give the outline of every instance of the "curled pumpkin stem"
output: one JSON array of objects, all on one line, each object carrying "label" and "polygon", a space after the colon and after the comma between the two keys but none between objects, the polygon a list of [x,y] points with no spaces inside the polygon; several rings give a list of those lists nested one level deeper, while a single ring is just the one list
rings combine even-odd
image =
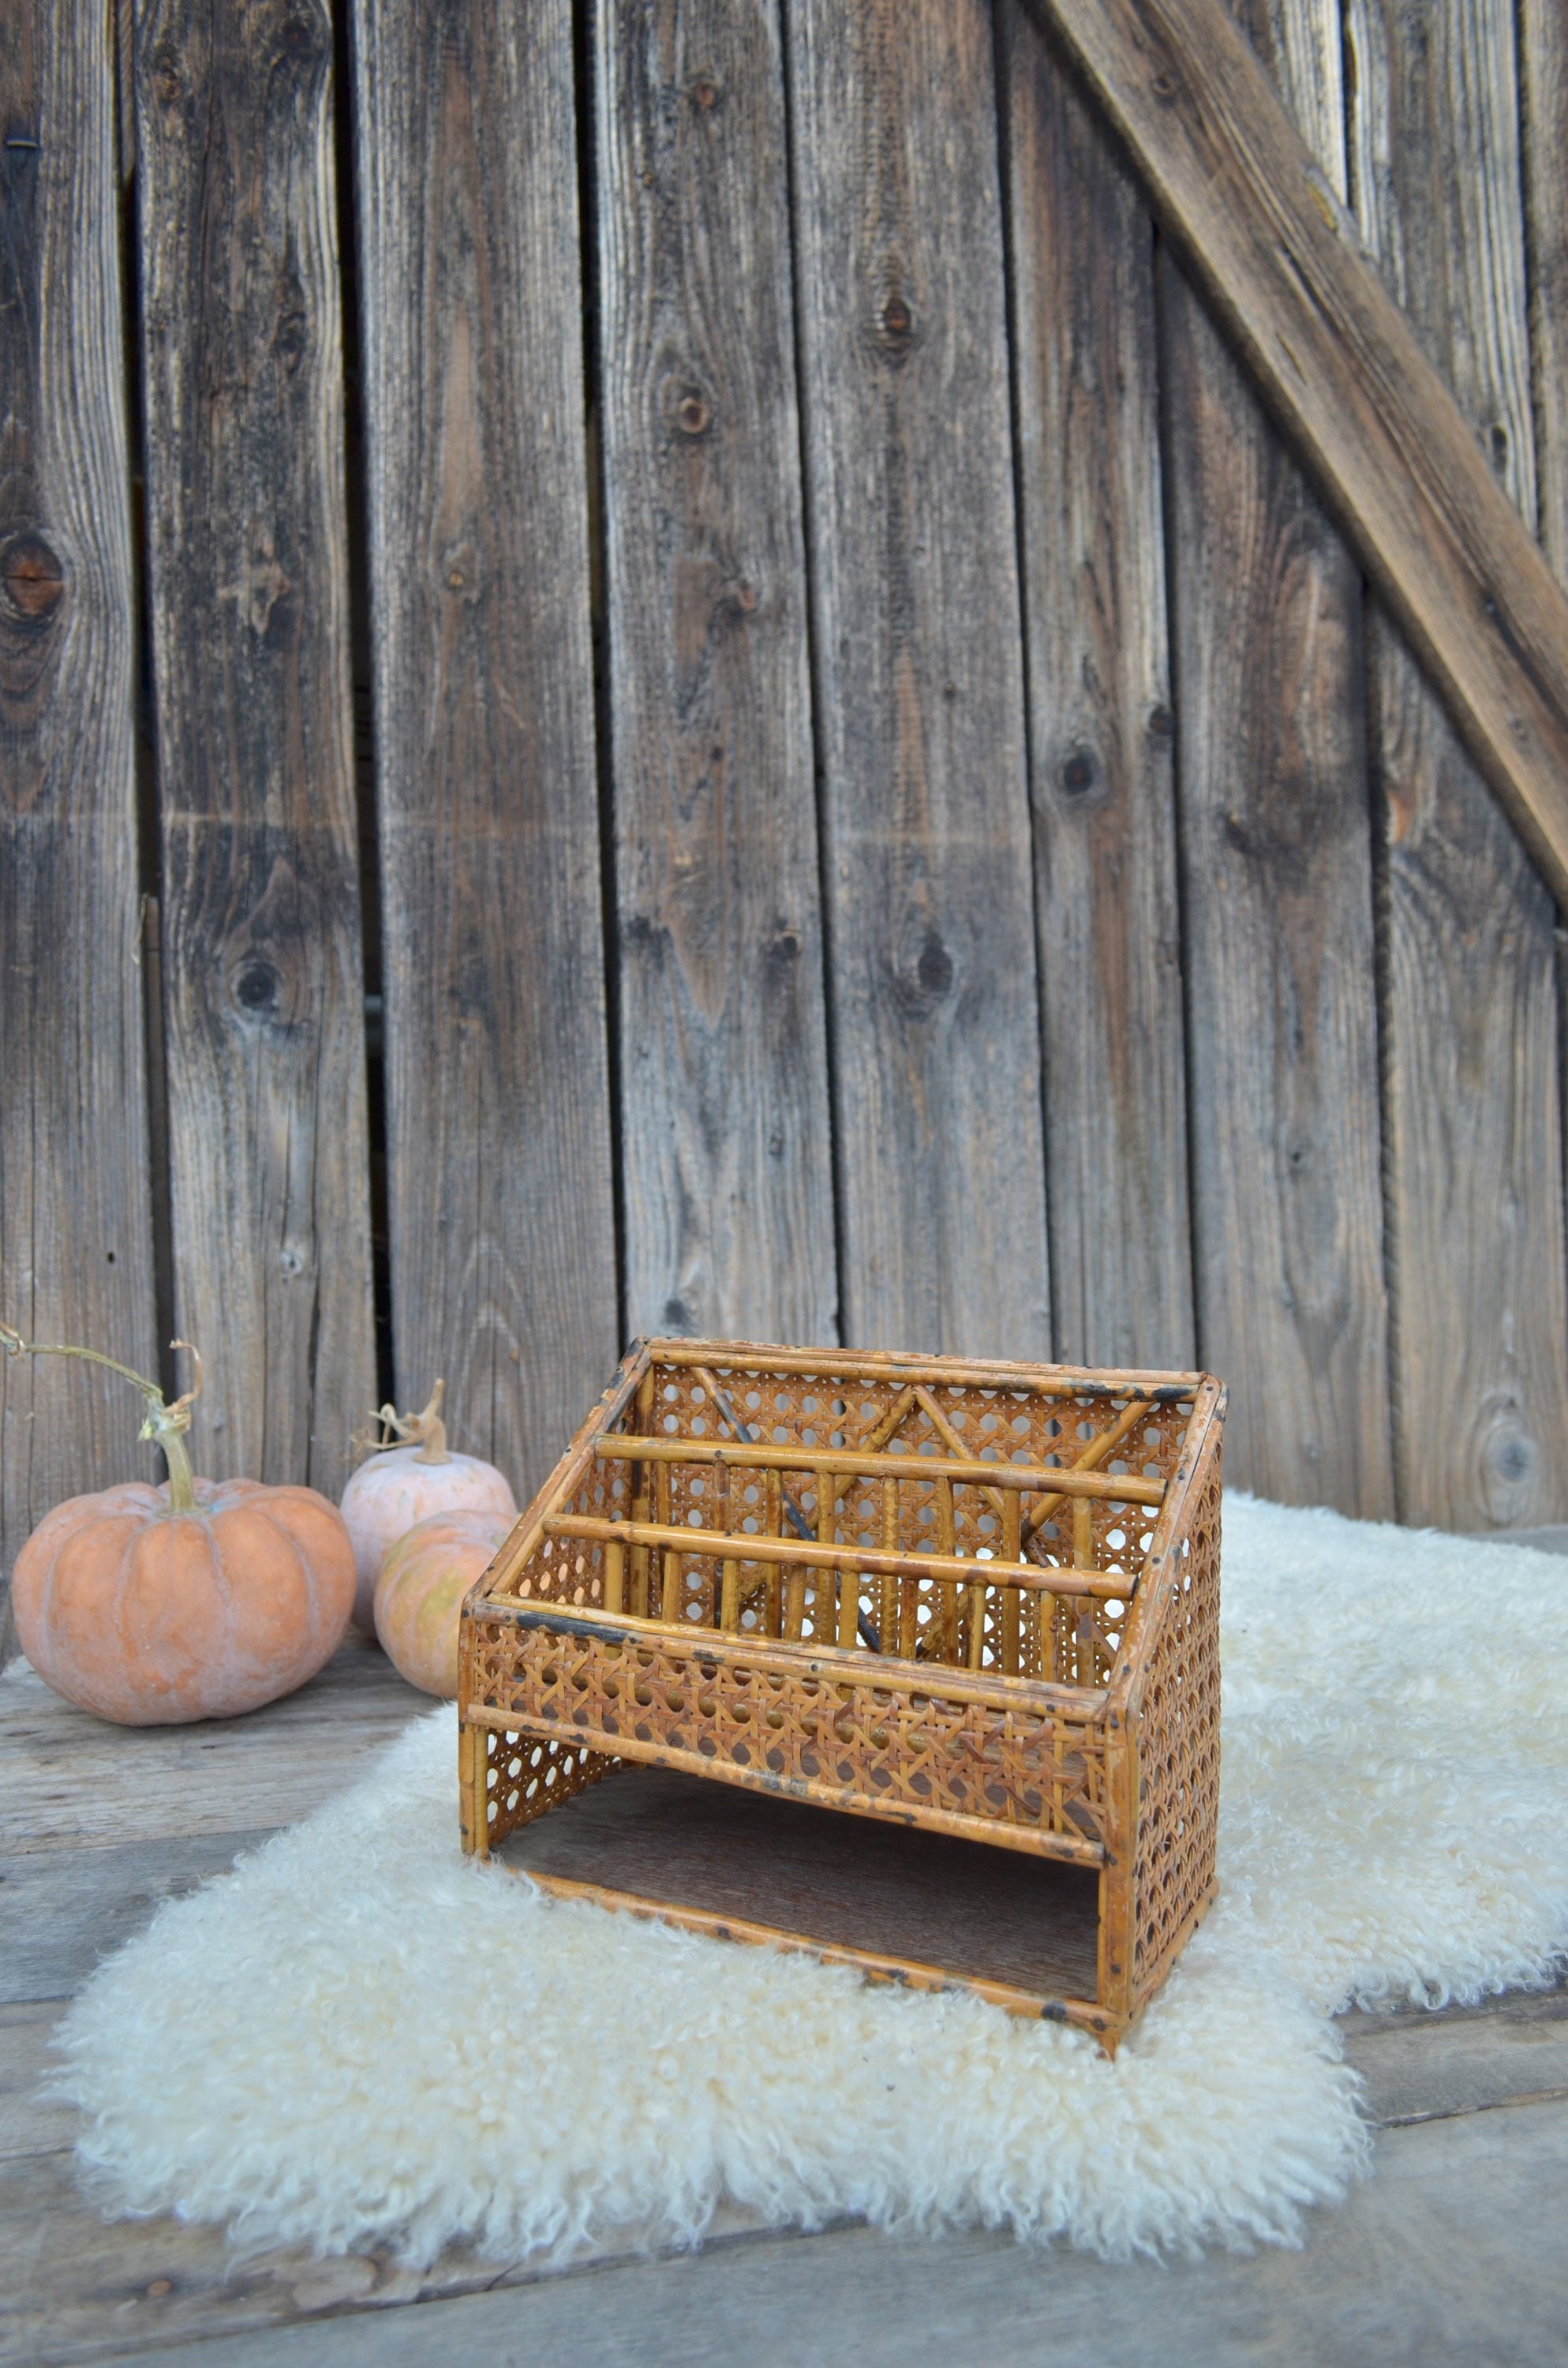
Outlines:
[{"label": "curled pumpkin stem", "polygon": [[451,1461],[447,1445],[445,1424],[439,1413],[444,1393],[444,1379],[437,1379],[426,1407],[421,1412],[401,1415],[390,1401],[372,1412],[369,1427],[354,1434],[350,1442],[357,1452],[374,1454],[414,1443],[417,1448],[416,1462],[437,1465]]},{"label": "curled pumpkin stem", "polygon": [[193,1405],[203,1385],[203,1367],[199,1353],[190,1342],[179,1338],[171,1343],[173,1349],[186,1349],[196,1363],[194,1384],[171,1405],[165,1403],[160,1385],[130,1367],[97,1351],[76,1345],[28,1343],[16,1328],[0,1322],[0,1351],[10,1356],[60,1355],[92,1362],[124,1378],[140,1391],[148,1408],[138,1436],[162,1449],[167,1465],[171,1513],[184,1513],[196,1509],[193,1473],[183,1439],[191,1423]]}]

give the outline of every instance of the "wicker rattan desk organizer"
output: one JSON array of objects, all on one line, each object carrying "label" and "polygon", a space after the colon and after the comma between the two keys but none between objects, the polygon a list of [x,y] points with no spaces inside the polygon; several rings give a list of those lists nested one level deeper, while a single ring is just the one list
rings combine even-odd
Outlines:
[{"label": "wicker rattan desk organizer", "polygon": [[[686,1340],[640,1342],[465,1605],[461,1628],[460,1761],[464,1848],[483,1853],[569,1803],[617,1768],[686,1771],[685,1776],[618,1775],[622,1789],[676,1784],[728,1816],[785,1817],[866,1851],[946,1849],[943,1865],[1002,1874],[1013,1887],[1068,1882],[1040,1862],[1074,1866],[1093,1914],[1078,1990],[812,1934],[810,1917],[739,1916],[649,1884],[528,1869],[549,1886],[737,1937],[801,1947],[919,1986],[969,1986],[1012,2009],[1081,2024],[1111,2048],[1163,1979],[1212,1895],[1219,1764],[1218,1641],[1221,1385],[1203,1374],[1110,1372]],[[1028,1855],[952,1849],[756,1805],[759,1794]]]}]

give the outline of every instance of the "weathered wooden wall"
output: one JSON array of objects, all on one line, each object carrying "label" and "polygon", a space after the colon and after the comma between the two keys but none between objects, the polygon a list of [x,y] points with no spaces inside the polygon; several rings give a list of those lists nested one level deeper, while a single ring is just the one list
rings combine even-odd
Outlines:
[{"label": "weathered wooden wall", "polygon": [[[1478,1529],[1568,1517],[1568,1315],[1557,920],[1540,879],[1027,0],[553,0],[500,14],[455,0],[17,0],[0,34],[0,1315],[146,1363],[176,1326],[209,1354],[203,1463],[338,1486],[371,1395],[418,1400],[444,1370],[460,1443],[495,1452],[529,1488],[631,1329],[701,1330],[1220,1369],[1233,1383],[1229,1475],[1284,1498]],[[1568,37],[1548,0],[1233,0],[1233,13],[1553,566],[1568,569]],[[72,1369],[0,1373],[3,1562],[57,1496],[138,1468],[134,1414]]]}]

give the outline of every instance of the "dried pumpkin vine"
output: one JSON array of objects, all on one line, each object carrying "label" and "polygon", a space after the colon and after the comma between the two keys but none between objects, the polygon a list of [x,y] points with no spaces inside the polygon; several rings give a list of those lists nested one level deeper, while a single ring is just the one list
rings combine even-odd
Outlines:
[{"label": "dried pumpkin vine", "polygon": [[74,1345],[28,1342],[16,1328],[0,1321],[0,1350],[8,1356],[62,1356],[89,1361],[123,1377],[142,1394],[147,1408],[138,1437],[160,1448],[167,1464],[171,1515],[196,1510],[194,1477],[184,1439],[191,1425],[193,1406],[203,1386],[203,1365],[199,1351],[188,1340],[176,1339],[170,1345],[176,1350],[185,1349],[193,1360],[196,1374],[191,1387],[171,1403],[166,1403],[159,1384],[124,1364],[93,1349]]}]

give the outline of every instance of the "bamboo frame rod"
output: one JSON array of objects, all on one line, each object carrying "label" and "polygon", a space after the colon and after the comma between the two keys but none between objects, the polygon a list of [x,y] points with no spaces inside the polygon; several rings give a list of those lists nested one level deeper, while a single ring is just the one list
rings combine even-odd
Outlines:
[{"label": "bamboo frame rod", "polygon": [[837,1349],[802,1350],[744,1342],[696,1342],[687,1338],[649,1338],[643,1343],[657,1366],[687,1370],[707,1368],[748,1379],[791,1375],[820,1379],[827,1395],[842,1395],[845,1381],[895,1381],[1016,1392],[1034,1397],[1064,1395],[1100,1400],[1131,1395],[1160,1403],[1193,1398],[1207,1377],[1203,1374],[1131,1369],[1111,1372],[1002,1362],[914,1358],[889,1352],[847,1353]]},{"label": "bamboo frame rod", "polygon": [[[903,1585],[896,1577],[884,1577],[881,1587],[878,1626],[881,1639],[893,1638],[892,1648],[902,1659],[915,1658],[915,1600],[911,1600],[915,1591]],[[899,1552],[899,1509],[896,1480],[883,1478],[881,1485],[881,1552],[894,1557]]]},{"label": "bamboo frame rod", "polygon": [[1029,1466],[905,1454],[886,1454],[731,1441],[607,1434],[595,1441],[597,1454],[606,1459],[740,1465],[761,1470],[815,1472],[841,1477],[918,1479],[1096,1499],[1159,1507],[1166,1483],[1132,1475],[1107,1475],[1091,1468]]},{"label": "bamboo frame rod", "polygon": [[[744,1448],[754,1447],[759,1443],[733,1408],[727,1395],[710,1372],[704,1365],[696,1367],[698,1378],[711,1398],[720,1415],[730,1429],[736,1443]],[[783,1489],[784,1508],[796,1536],[802,1539],[810,1539],[812,1531],[803,1511],[788,1490]]]},{"label": "bamboo frame rod", "polygon": [[[844,1653],[830,1640],[798,1650],[757,1635],[727,1634],[690,1622],[671,1625],[625,1613],[612,1617],[591,1606],[582,1608],[532,1599],[486,1606],[486,1616],[529,1632],[562,1633],[598,1643],[638,1645],[644,1633],[679,1648],[693,1663],[822,1679],[994,1707],[1018,1703],[1096,1728],[1105,1719],[1108,1691],[1011,1675],[993,1666],[975,1672],[927,1662],[911,1664],[858,1650]],[[465,1707],[467,1723],[514,1734],[530,1724],[516,1707],[472,1701]]]},{"label": "bamboo frame rod", "polygon": [[[631,1558],[631,1608],[644,1617],[649,1611],[649,1565],[646,1552],[634,1549]],[[645,1463],[640,1463],[632,1467],[632,1518],[645,1520],[650,1511],[649,1490],[650,1474]],[[654,1400],[654,1376],[651,1365],[639,1381],[635,1401],[641,1429],[646,1430],[652,1423]]]},{"label": "bamboo frame rod", "polygon": [[[666,1621],[674,1621],[678,1614],[679,1577],[680,1565],[672,1554],[664,1554],[659,1557],[661,1616]],[[660,1463],[654,1468],[656,1520],[661,1526],[671,1526],[672,1473],[668,1463]]]},{"label": "bamboo frame rod", "polygon": [[[1080,1483],[1096,1474],[1099,1466],[1153,1410],[1151,1401],[1142,1400],[1128,1406],[1112,1425],[1086,1444],[1068,1470],[1079,1476]],[[1097,1492],[1088,1487],[1072,1485],[1053,1487],[1041,1504],[1034,1508],[1030,1516],[1025,1543],[1067,1497],[1090,1497]],[[1119,1501],[1162,1503],[1165,1483],[1160,1482],[1158,1496],[1153,1499],[1134,1498],[1109,1500]]]},{"label": "bamboo frame rod", "polygon": [[[1021,1670],[1020,1634],[1020,1597],[1010,1592],[1004,1596],[1001,1606],[999,1656],[1003,1668],[1009,1674],[1019,1674]],[[1003,1510],[1003,1555],[1009,1564],[1022,1554],[1021,1531],[1021,1498],[1010,1494],[1005,1500]]]},{"label": "bamboo frame rod", "polygon": [[797,1564],[825,1569],[843,1568],[861,1576],[951,1580],[1130,1602],[1137,1584],[1136,1574],[1106,1575],[1096,1571],[950,1557],[922,1552],[902,1553],[840,1543],[829,1547],[780,1538],[609,1520],[597,1516],[559,1514],[547,1516],[542,1526],[547,1536],[610,1543],[618,1537],[633,1545],[739,1561]]},{"label": "bamboo frame rod", "polygon": [[[738,1627],[740,1609],[739,1598],[740,1565],[738,1558],[729,1557],[722,1562],[722,1569],[720,1627],[731,1630]],[[725,1536],[733,1543],[738,1525],[733,1470],[726,1472],[725,1491]]]},{"label": "bamboo frame rod", "polygon": [[[937,1552],[948,1556],[955,1555],[956,1539],[953,1491],[950,1483],[937,1483],[934,1494],[933,1528]],[[941,1639],[939,1656],[943,1661],[954,1661],[958,1658],[960,1621],[959,1599],[955,1584],[948,1583],[943,1585],[939,1614]]]}]

